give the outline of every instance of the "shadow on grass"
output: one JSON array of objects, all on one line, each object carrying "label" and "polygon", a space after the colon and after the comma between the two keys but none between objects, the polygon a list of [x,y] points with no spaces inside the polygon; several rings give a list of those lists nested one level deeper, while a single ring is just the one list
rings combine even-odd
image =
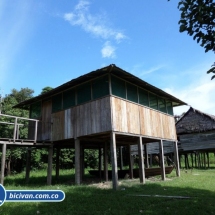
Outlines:
[{"label": "shadow on grass", "polygon": [[[31,215],[35,214],[56,215],[103,215],[107,215],[111,214],[116,215],[151,214],[184,214],[194,215],[215,214],[215,206],[214,201],[215,197],[215,193],[211,191],[207,188],[203,189],[203,185],[208,182],[204,180],[203,173],[198,176],[186,175],[184,174],[181,179],[175,179],[163,182],[151,182],[147,181],[145,185],[127,183],[120,185],[118,192],[111,189],[102,189],[95,187],[83,185],[79,186],[71,186],[70,181],[74,179],[74,175],[68,173],[60,177],[60,181],[59,188],[65,192],[66,197],[64,201],[57,203],[50,203],[18,202],[14,203],[6,202],[0,209],[0,213],[5,215],[14,214]],[[44,185],[44,183],[40,183],[46,181],[46,176],[41,176],[37,178],[33,178],[32,177],[28,187]],[[191,197],[188,199],[183,199],[159,197],[139,196],[142,195],[152,195],[175,196],[182,196]],[[201,181],[198,187],[192,186],[193,176],[197,180]],[[17,185],[20,181],[15,179]],[[20,185],[25,184],[22,180]],[[212,180],[212,176],[207,180]],[[6,183],[11,184],[7,180]]]},{"label": "shadow on grass", "polygon": [[[115,191],[108,189],[108,190],[89,187],[63,187],[66,197],[64,201],[59,203],[12,203],[6,202],[0,209],[0,214],[18,214],[27,215],[31,214],[62,215],[68,214],[75,215],[83,215],[120,214],[152,214],[202,214],[200,215],[209,214],[214,214],[215,210],[214,202],[215,194],[212,192],[199,189],[183,188],[177,188],[171,187],[164,190],[163,186],[156,184],[145,184],[147,185],[129,187],[124,190]],[[153,194],[177,196],[178,195],[190,196],[190,199],[182,199],[150,197],[135,196],[140,194],[149,195]]]},{"label": "shadow on grass", "polygon": [[[38,186],[36,187],[41,186],[39,187],[45,186],[43,187],[47,186],[47,177],[46,172],[44,172],[37,174],[37,172],[33,172],[29,179],[28,183],[26,183],[25,176],[24,174],[19,174],[18,177],[14,176],[11,176],[5,177],[4,184],[5,187],[10,186]],[[75,183],[75,176],[74,172],[65,171],[63,174],[59,176],[58,181],[56,177],[56,176],[53,175],[52,178],[52,185],[62,184],[65,185],[74,185]],[[91,174],[85,174],[83,178],[83,184],[98,183],[102,181],[102,179],[97,178],[94,176],[89,175]]]}]

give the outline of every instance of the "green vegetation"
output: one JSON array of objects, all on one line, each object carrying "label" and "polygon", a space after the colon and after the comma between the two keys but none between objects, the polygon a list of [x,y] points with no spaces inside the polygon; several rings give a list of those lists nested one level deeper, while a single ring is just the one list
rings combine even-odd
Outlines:
[{"label": "green vegetation", "polygon": [[[178,4],[178,8],[181,14],[179,22],[180,28],[180,32],[185,32],[200,44],[205,50],[205,52],[211,51],[215,52],[215,18],[214,20],[215,14],[215,9],[214,11],[215,4],[214,0],[180,0]],[[215,74],[215,68],[213,63],[213,67],[207,71],[208,74],[211,73]],[[210,79],[214,79],[215,75],[213,75]]]},{"label": "green vegetation", "polygon": [[[215,208],[214,202],[215,196],[215,183],[214,185],[215,169],[201,170],[191,169],[193,170],[181,170],[181,178],[175,177],[175,171],[170,175],[168,175],[167,181],[161,181],[159,176],[147,180],[145,185],[140,185],[138,179],[130,180],[121,180],[119,190],[115,191],[110,188],[107,188],[110,183],[111,182],[95,184],[95,178],[93,178],[88,175],[85,176],[85,183],[87,180],[88,184],[84,184],[79,186],[74,186],[74,173],[70,170],[62,170],[60,173],[60,183],[49,186],[45,186],[46,180],[46,172],[44,171],[32,172],[29,184],[25,185],[24,175],[23,173],[7,177],[5,181],[5,186],[6,190],[12,189],[16,190],[27,189],[59,189],[64,191],[66,196],[65,200],[63,202],[55,203],[32,203],[18,202],[14,203],[10,202],[5,202],[3,206],[0,207],[0,214],[8,215],[13,214],[31,215],[35,214],[54,215],[84,215],[121,214],[125,215],[136,214],[190,214],[188,215],[197,214],[215,214]],[[184,196],[191,197],[188,199],[183,199],[159,197],[147,196],[137,196],[139,195],[153,195],[176,196]],[[53,176],[53,182],[56,180]],[[94,183],[93,185],[88,182]]]},{"label": "green vegetation", "polygon": [[[21,109],[13,108],[12,107],[19,103],[28,99],[32,98],[34,91],[28,88],[21,88],[21,90],[12,89],[10,94],[6,95],[3,99],[3,101],[0,105],[1,113],[6,115],[10,115],[27,118],[29,117],[29,111]],[[25,168],[26,164],[26,157],[27,147],[11,147],[7,149],[5,171],[6,175],[22,172]],[[31,168],[34,170],[39,170],[43,169],[47,167],[48,155],[48,151],[46,148],[38,149],[32,148],[31,155]],[[60,158],[60,168],[64,169],[73,168],[74,166],[74,149],[61,149]],[[96,168],[98,165],[98,151],[86,149],[85,152],[85,167]],[[13,138],[14,125],[6,124],[0,124],[0,138]],[[21,124],[19,131],[19,139],[28,139],[28,129],[29,125],[27,120],[20,120],[17,122]],[[41,114],[41,106],[40,102],[36,102],[31,109],[30,114],[32,118],[38,118]],[[0,121],[10,123],[14,123],[14,118],[5,117],[1,117]],[[41,95],[51,90],[51,87],[46,87],[42,89]],[[53,161],[55,162],[56,158],[56,154],[54,150]],[[1,155],[1,148],[0,150],[0,157]]]}]

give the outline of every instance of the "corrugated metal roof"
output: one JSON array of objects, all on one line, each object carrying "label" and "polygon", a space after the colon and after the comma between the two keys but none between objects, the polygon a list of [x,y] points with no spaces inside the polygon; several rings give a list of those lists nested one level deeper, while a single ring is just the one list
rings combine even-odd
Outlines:
[{"label": "corrugated metal roof", "polygon": [[171,95],[156,87],[129,73],[125,71],[113,64],[112,64],[108,66],[91,72],[74,79],[71,80],[53,89],[48,92],[30,99],[22,102],[14,106],[14,108],[19,108],[28,109],[29,105],[38,101],[39,101],[48,99],[54,95],[68,89],[85,82],[95,78],[97,78],[105,74],[110,73],[115,75],[125,80],[145,89],[153,93],[154,93],[163,98],[171,100],[173,102],[173,106],[186,105],[188,105],[186,103]]}]

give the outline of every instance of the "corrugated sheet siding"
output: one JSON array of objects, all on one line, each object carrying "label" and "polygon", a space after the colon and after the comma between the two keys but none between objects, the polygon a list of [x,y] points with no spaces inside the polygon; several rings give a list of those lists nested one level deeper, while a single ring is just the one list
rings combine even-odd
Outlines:
[{"label": "corrugated sheet siding", "polygon": [[103,132],[111,130],[111,122],[110,101],[110,97],[107,97],[97,100],[62,111],[52,114],[53,127],[52,136],[53,141],[72,138],[92,134]]},{"label": "corrugated sheet siding", "polygon": [[113,131],[125,132],[144,135],[152,137],[156,137],[176,140],[175,122],[173,117],[145,107],[115,97],[111,97],[113,117]]}]

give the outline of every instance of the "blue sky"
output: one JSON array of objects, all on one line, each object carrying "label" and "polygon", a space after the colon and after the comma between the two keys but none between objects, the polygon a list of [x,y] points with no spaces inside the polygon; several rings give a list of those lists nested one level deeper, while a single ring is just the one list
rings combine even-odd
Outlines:
[{"label": "blue sky", "polygon": [[[177,8],[177,1],[159,1],[143,0],[125,1],[67,0],[56,1],[48,0],[0,0],[0,93],[4,95],[10,93],[13,88],[19,90],[25,87],[32,88],[37,96],[45,86],[56,87],[72,79],[112,63],[138,77],[184,101],[195,108],[210,114],[215,114],[215,81],[210,80],[211,75],[207,75],[206,72],[214,62],[214,52],[205,53],[203,48],[185,33],[179,33],[178,23],[180,14]],[[174,110],[175,114],[179,114],[188,109],[188,107],[179,107]]]}]

